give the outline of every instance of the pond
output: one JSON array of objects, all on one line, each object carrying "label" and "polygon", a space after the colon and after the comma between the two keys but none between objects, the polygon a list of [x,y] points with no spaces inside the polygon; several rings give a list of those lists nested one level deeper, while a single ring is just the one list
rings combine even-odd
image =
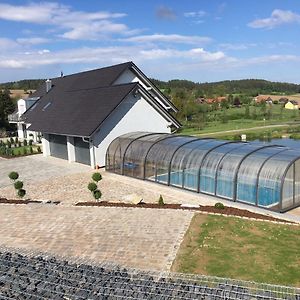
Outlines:
[{"label": "pond", "polygon": [[291,148],[300,150],[300,140],[298,140],[287,138],[283,138],[281,139],[272,139],[269,141],[265,141],[255,140],[252,142],[259,142],[265,144],[273,144],[286,146]]}]

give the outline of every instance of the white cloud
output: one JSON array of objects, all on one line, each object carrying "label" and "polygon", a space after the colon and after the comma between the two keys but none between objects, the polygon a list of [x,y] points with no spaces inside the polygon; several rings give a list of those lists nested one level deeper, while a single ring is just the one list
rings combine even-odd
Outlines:
[{"label": "white cloud", "polygon": [[113,33],[125,34],[129,31],[128,27],[124,24],[115,23],[113,20],[119,18],[125,17],[127,15],[123,13],[113,13],[104,11],[88,12],[71,10],[73,9],[68,6],[53,2],[43,2],[39,3],[31,3],[27,5],[22,5],[0,4],[0,19],[6,20],[46,25],[50,25],[64,31],[64,32],[59,35],[67,39],[82,39],[84,40],[95,39],[104,35],[115,34]]},{"label": "white cloud", "polygon": [[38,37],[31,37],[29,38],[19,38],[16,40],[19,44],[30,45],[36,45],[40,44],[49,43],[50,41],[50,39]]},{"label": "white cloud", "polygon": [[256,28],[264,28],[271,29],[279,26],[284,24],[299,23],[300,23],[300,15],[295,13],[291,11],[285,10],[275,9],[269,18],[257,19],[249,23],[248,24],[249,27]]},{"label": "white cloud", "polygon": [[258,45],[255,43],[239,43],[235,44],[231,43],[222,43],[218,46],[225,50],[246,50],[252,47],[256,47]]},{"label": "white cloud", "polygon": [[171,21],[175,20],[177,17],[176,13],[174,12],[172,8],[162,5],[156,9],[156,15],[159,19]]},{"label": "white cloud", "polygon": [[191,18],[201,18],[207,15],[207,13],[205,11],[201,10],[198,11],[186,12],[182,15],[184,15],[184,17]]},{"label": "white cloud", "polygon": [[[0,67],[10,68],[29,68],[39,67],[56,64],[91,64],[111,64],[132,60],[138,63],[146,61],[156,61],[177,59],[191,60],[204,63],[208,62],[213,63],[227,58],[223,52],[210,52],[200,48],[193,48],[188,50],[166,49],[155,49],[151,48],[147,49],[138,46],[124,47],[118,47],[111,47],[85,48],[63,50],[54,52],[50,52],[49,50],[28,51],[24,53],[7,54],[7,57],[2,56]],[[37,60],[37,54],[39,54],[39,58]]]},{"label": "white cloud", "polygon": [[136,36],[121,40],[123,41],[139,43],[172,43],[191,44],[204,44],[208,43],[212,41],[212,39],[208,37],[194,36],[189,36],[174,34],[155,34],[151,35],[144,35]]},{"label": "white cloud", "polygon": [[6,38],[1,38],[0,36],[0,52],[7,50],[12,50],[17,47],[18,47],[18,44],[13,40]]}]

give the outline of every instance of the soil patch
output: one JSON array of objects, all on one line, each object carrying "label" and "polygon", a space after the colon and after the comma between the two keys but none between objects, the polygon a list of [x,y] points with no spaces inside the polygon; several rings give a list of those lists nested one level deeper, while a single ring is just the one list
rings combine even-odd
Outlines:
[{"label": "soil patch", "polygon": [[264,220],[275,221],[289,223],[295,223],[281,219],[272,217],[253,212],[232,207],[226,207],[223,209],[219,209],[212,206],[201,206],[198,208],[181,206],[181,204],[167,204],[161,205],[154,203],[146,203],[134,204],[118,202],[112,202],[102,201],[100,202],[79,202],[74,205],[77,206],[89,206],[104,207],[102,206],[109,207],[116,207],[139,208],[143,208],[166,209],[173,209],[190,210],[204,212],[221,214],[226,215],[237,216],[257,219]]},{"label": "soil patch", "polygon": [[32,200],[28,199],[24,200],[18,199],[12,199],[0,198],[0,204],[24,204],[39,203],[54,204],[56,205],[60,203],[60,201],[47,201],[47,202]]}]

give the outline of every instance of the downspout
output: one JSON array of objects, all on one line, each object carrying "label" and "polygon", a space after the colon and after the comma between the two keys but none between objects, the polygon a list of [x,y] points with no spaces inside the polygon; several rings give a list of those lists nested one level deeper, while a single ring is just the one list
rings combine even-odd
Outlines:
[{"label": "downspout", "polygon": [[87,141],[85,137],[82,137],[82,141],[87,143],[92,144],[93,159],[94,165],[91,167],[95,168],[96,167],[95,152],[93,141],[92,139],[88,138],[88,139]]}]

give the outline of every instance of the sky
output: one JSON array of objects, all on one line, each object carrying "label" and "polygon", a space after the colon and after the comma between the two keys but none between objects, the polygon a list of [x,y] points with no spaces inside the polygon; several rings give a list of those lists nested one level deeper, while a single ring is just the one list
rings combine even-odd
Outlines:
[{"label": "sky", "polygon": [[60,76],[61,71],[66,75],[78,72],[107,66],[132,60],[147,76],[161,80],[184,79],[200,82],[254,78],[285,82],[300,83],[300,0],[193,0],[163,1],[157,0],[145,1],[127,0],[49,1],[8,1],[4,2],[0,1],[0,82],[39,78],[50,78]]}]

